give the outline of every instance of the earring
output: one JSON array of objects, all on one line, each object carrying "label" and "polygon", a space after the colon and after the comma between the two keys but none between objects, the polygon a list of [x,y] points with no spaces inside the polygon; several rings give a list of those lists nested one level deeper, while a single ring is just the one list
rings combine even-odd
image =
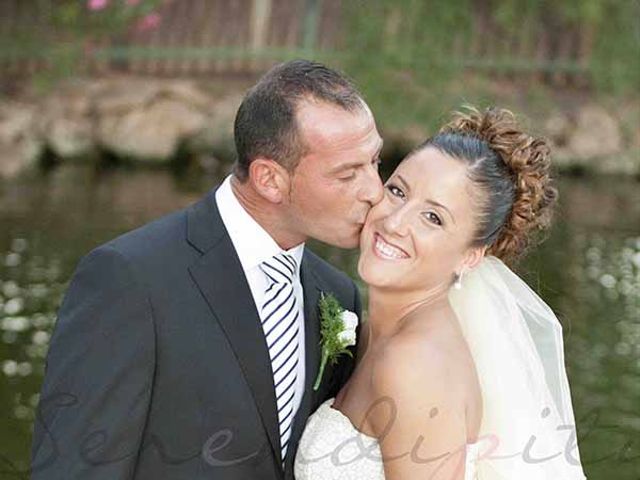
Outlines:
[{"label": "earring", "polygon": [[463,269],[459,274],[456,275],[456,279],[454,283],[454,287],[456,290],[460,290],[462,287],[462,278],[464,271]]}]

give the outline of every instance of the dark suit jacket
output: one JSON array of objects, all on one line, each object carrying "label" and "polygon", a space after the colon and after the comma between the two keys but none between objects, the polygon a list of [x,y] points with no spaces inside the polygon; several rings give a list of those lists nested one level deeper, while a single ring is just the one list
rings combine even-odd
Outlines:
[{"label": "dark suit jacket", "polygon": [[306,385],[301,404],[296,416],[284,471],[281,467],[277,414],[270,360],[258,313],[240,263],[218,211],[213,190],[196,204],[147,224],[94,249],[80,261],[61,306],[48,353],[45,377],[36,419],[32,455],[32,478],[36,480],[158,479],[273,480],[293,479],[292,466],[299,439],[309,415],[325,400],[336,394],[353,370],[355,360],[344,354],[336,365],[328,365],[318,392],[311,390],[320,362],[320,329],[317,306],[321,291],[334,293],[344,308],[360,313],[360,302],[356,286],[349,278],[306,249],[300,266],[305,309]]}]

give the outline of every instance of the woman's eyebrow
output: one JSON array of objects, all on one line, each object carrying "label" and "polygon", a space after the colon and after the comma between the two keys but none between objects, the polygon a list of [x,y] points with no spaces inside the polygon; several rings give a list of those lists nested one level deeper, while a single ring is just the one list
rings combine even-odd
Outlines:
[{"label": "woman's eyebrow", "polygon": [[408,194],[411,190],[408,184],[402,176],[398,174],[396,177],[398,178],[398,179],[403,185]]},{"label": "woman's eyebrow", "polygon": [[[449,209],[444,205],[435,200],[431,199],[425,199],[425,203],[428,203],[441,208],[447,212],[454,224],[456,223],[454,217]],[[410,188],[408,184],[402,176],[398,174],[396,177],[403,185],[408,194],[410,192]]]},{"label": "woman's eyebrow", "polygon": [[454,217],[448,208],[442,204],[434,200],[430,199],[426,199],[425,202],[441,208],[445,211],[447,212],[454,224],[456,223]]}]

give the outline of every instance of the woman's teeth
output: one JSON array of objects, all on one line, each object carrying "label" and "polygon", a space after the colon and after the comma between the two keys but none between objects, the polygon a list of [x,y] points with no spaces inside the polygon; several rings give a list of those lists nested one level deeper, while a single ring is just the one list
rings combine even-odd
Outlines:
[{"label": "woman's teeth", "polygon": [[381,256],[392,259],[402,259],[409,258],[407,254],[401,250],[397,248],[392,246],[384,241],[380,236],[376,235],[375,240],[375,249]]}]

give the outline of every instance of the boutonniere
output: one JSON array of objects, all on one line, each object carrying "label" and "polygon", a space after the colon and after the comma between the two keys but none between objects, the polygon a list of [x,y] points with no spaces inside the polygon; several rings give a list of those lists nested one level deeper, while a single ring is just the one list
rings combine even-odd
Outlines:
[{"label": "boutonniere", "polygon": [[358,318],[356,314],[343,308],[333,294],[325,294],[321,291],[321,296],[319,304],[321,323],[321,338],[322,352],[320,368],[312,390],[316,391],[319,387],[325,367],[328,361],[335,365],[338,355],[345,353],[353,358],[353,354],[345,347],[356,344],[356,328],[358,324]]}]

